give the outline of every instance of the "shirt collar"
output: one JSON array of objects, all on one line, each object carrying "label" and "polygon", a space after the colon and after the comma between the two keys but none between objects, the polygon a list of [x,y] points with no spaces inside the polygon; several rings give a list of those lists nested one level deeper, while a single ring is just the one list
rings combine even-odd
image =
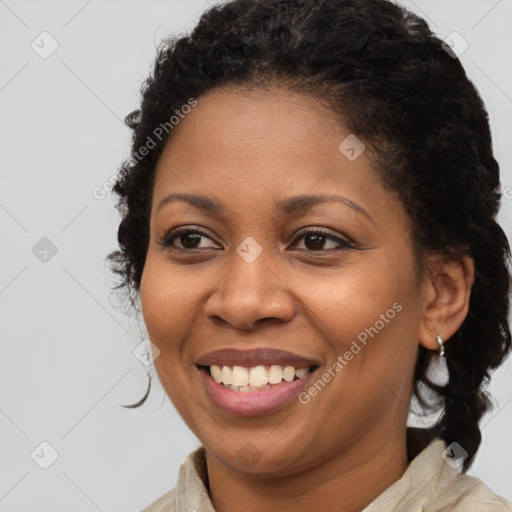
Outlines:
[{"label": "shirt collar", "polygon": [[[456,467],[447,463],[443,457],[446,447],[444,441],[440,439],[435,439],[412,460],[401,478],[389,487],[361,512],[389,512],[399,510],[404,512],[420,510],[424,510],[423,505],[427,505],[435,500],[440,490],[450,487],[458,474]],[[205,450],[203,445],[190,454],[180,468],[174,496],[176,510],[188,512],[215,512],[208,493]]]}]

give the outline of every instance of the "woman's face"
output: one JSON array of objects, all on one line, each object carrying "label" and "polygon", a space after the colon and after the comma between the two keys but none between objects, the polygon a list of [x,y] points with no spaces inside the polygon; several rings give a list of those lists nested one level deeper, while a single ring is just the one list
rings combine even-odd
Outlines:
[{"label": "woman's face", "polygon": [[[187,424],[219,463],[248,473],[281,475],[292,474],[344,454],[348,465],[372,457],[385,443],[401,438],[405,444],[405,429],[424,298],[414,263],[409,220],[401,204],[381,184],[363,147],[315,99],[283,91],[255,91],[243,94],[221,88],[198,99],[198,103],[175,127],[156,169],[150,225],[150,240],[140,290],[142,310],[150,340],[161,350],[154,364],[166,392]],[[166,247],[160,243],[170,231],[178,228],[202,232],[167,236]],[[180,200],[169,194],[183,194]]]}]

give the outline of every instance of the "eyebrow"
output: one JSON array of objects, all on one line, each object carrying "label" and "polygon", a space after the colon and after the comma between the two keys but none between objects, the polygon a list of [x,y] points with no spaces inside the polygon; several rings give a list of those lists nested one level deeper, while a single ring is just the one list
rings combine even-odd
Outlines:
[{"label": "eyebrow", "polygon": [[[319,204],[328,202],[333,203],[342,203],[363,215],[369,219],[373,224],[374,221],[365,209],[344,196],[328,194],[318,194],[314,195],[300,195],[276,201],[274,204],[274,208],[277,213],[283,217],[290,216],[296,216],[306,213],[315,206]],[[203,195],[184,193],[171,193],[161,200],[157,208],[156,212],[166,205],[176,201],[184,201],[195,207],[208,212],[219,215],[224,214],[226,210],[225,206],[219,201],[211,197]]]}]

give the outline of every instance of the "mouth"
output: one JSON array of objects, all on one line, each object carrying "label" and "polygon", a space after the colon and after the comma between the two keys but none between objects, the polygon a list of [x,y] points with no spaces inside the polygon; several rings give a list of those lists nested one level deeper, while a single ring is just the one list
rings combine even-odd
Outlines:
[{"label": "mouth", "polygon": [[266,365],[248,366],[212,364],[212,365],[197,365],[207,393],[212,401],[220,410],[231,415],[244,416],[267,414],[283,408],[292,402],[306,386],[318,369],[317,365],[306,366],[278,365]]},{"label": "mouth", "polygon": [[302,367],[296,368],[290,365],[260,365],[251,367],[222,365],[215,365],[202,367],[216,383],[221,385],[225,388],[237,392],[257,392],[265,389],[269,389],[304,378],[318,367],[314,366]]}]

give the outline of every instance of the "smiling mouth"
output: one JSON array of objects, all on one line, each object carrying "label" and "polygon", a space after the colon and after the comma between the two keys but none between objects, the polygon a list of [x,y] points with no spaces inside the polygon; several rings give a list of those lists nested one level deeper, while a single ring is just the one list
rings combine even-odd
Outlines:
[{"label": "smiling mouth", "polygon": [[303,379],[318,368],[317,366],[300,367],[296,367],[289,365],[261,365],[249,367],[241,366],[217,365],[201,366],[211,377],[216,383],[231,391],[246,393],[255,392],[271,389],[298,380]]}]

